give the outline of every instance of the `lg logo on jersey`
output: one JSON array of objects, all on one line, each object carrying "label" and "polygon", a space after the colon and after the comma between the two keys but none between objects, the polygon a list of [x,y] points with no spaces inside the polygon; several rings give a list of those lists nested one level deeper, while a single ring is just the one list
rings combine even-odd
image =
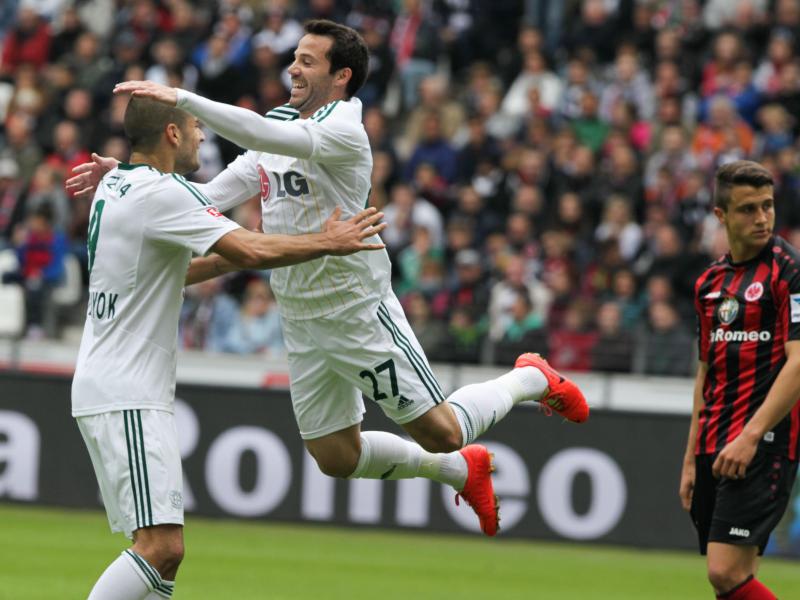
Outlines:
[{"label": "lg logo on jersey", "polygon": [[260,184],[260,195],[262,203],[266,203],[270,199],[274,185],[275,191],[274,197],[279,199],[287,196],[298,197],[305,194],[308,194],[310,190],[307,179],[300,173],[293,171],[288,171],[283,173],[267,172],[259,165],[257,169],[259,174]]}]

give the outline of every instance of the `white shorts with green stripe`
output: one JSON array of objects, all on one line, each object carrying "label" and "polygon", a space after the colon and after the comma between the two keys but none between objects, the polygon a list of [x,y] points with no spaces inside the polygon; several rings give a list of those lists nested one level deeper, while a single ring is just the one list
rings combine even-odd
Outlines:
[{"label": "white shorts with green stripe", "polygon": [[378,404],[385,414],[399,425],[412,421],[443,401],[445,397],[395,295],[390,291],[381,299],[353,306],[324,317],[306,320],[283,319],[284,335],[288,351],[292,402],[301,437],[305,439],[315,439],[360,423],[365,409],[361,395]]},{"label": "white shorts with green stripe", "polygon": [[112,532],[124,532],[130,539],[135,529],[163,524],[184,524],[182,465],[173,415],[165,410],[135,409],[110,412],[75,418],[85,442],[95,471]]}]

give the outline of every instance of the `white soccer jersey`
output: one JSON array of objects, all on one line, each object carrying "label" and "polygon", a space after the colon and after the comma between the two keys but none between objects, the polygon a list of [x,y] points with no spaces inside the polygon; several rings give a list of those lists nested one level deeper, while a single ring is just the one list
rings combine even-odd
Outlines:
[{"label": "white soccer jersey", "polygon": [[178,321],[186,272],[192,253],[203,255],[224,235],[240,226],[221,215],[202,194],[180,175],[162,173],[146,164],[123,164],[106,175],[98,186],[92,205],[88,239],[89,279],[89,305],[72,388],[72,415],[82,416],[134,408],[171,410],[174,397]]},{"label": "white soccer jersey", "polygon": [[[229,186],[224,193],[237,199],[259,194],[262,205],[263,229],[265,233],[298,234],[318,232],[337,206],[342,207],[344,219],[354,215],[366,206],[370,190],[372,157],[368,139],[362,123],[362,104],[355,98],[348,101],[334,101],[322,107],[307,119],[301,119],[297,110],[287,104],[269,112],[265,118],[282,121],[296,131],[301,128],[310,139],[313,150],[307,159],[249,150],[227,166],[248,190],[244,193]],[[273,270],[271,283],[283,315],[291,319],[311,319],[330,314],[369,299],[379,298],[390,288],[391,268],[386,251],[370,251],[343,257],[327,256],[301,264]],[[210,196],[222,210],[231,207],[220,193],[215,194],[213,182],[208,188]],[[203,119],[205,115],[192,104],[184,107]]]}]

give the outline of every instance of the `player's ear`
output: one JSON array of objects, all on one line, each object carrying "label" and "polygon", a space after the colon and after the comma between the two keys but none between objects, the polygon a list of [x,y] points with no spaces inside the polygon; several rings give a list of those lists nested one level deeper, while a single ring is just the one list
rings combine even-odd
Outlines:
[{"label": "player's ear", "polygon": [[179,146],[181,139],[181,131],[177,124],[173,123],[170,123],[166,126],[165,133],[168,143],[175,146]]},{"label": "player's ear", "polygon": [[352,70],[348,67],[343,67],[337,72],[336,77],[336,81],[341,84],[346,86],[352,76]]},{"label": "player's ear", "polygon": [[725,223],[726,212],[721,208],[717,206],[713,207],[713,211],[716,217],[720,223],[724,225]]}]

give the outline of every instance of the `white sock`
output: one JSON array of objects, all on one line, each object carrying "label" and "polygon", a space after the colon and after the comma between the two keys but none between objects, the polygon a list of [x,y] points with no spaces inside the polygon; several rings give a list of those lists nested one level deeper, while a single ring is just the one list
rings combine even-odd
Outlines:
[{"label": "white sock", "polygon": [[148,588],[151,593],[143,597],[146,600],[153,598],[171,598],[174,588],[174,581],[169,581],[163,580],[159,572],[140,555],[129,548],[128,550],[123,551],[121,558],[127,560],[141,580]]},{"label": "white sock", "polygon": [[[165,595],[165,592],[152,592],[143,600],[162,600],[165,598],[171,598],[171,591],[169,595]],[[162,579],[162,584],[170,589],[174,590],[174,581],[170,581]]]},{"label": "white sock", "polygon": [[544,374],[536,367],[524,367],[515,369],[493,380],[465,386],[457,390],[446,399],[451,406],[462,429],[462,445],[465,446],[471,443],[497,422],[504,418],[515,404],[527,400],[538,400],[547,388],[548,384]]},{"label": "white sock", "polygon": [[89,595],[87,600],[144,600],[152,590],[152,586],[148,585],[138,565],[125,552],[109,565],[97,581]]},{"label": "white sock", "polygon": [[361,433],[361,452],[357,466],[349,478],[385,479],[392,480],[422,477],[453,486],[457,490],[463,489],[467,475],[467,464],[460,452],[444,453],[429,453],[417,444],[390,433],[379,431],[366,431]]}]

